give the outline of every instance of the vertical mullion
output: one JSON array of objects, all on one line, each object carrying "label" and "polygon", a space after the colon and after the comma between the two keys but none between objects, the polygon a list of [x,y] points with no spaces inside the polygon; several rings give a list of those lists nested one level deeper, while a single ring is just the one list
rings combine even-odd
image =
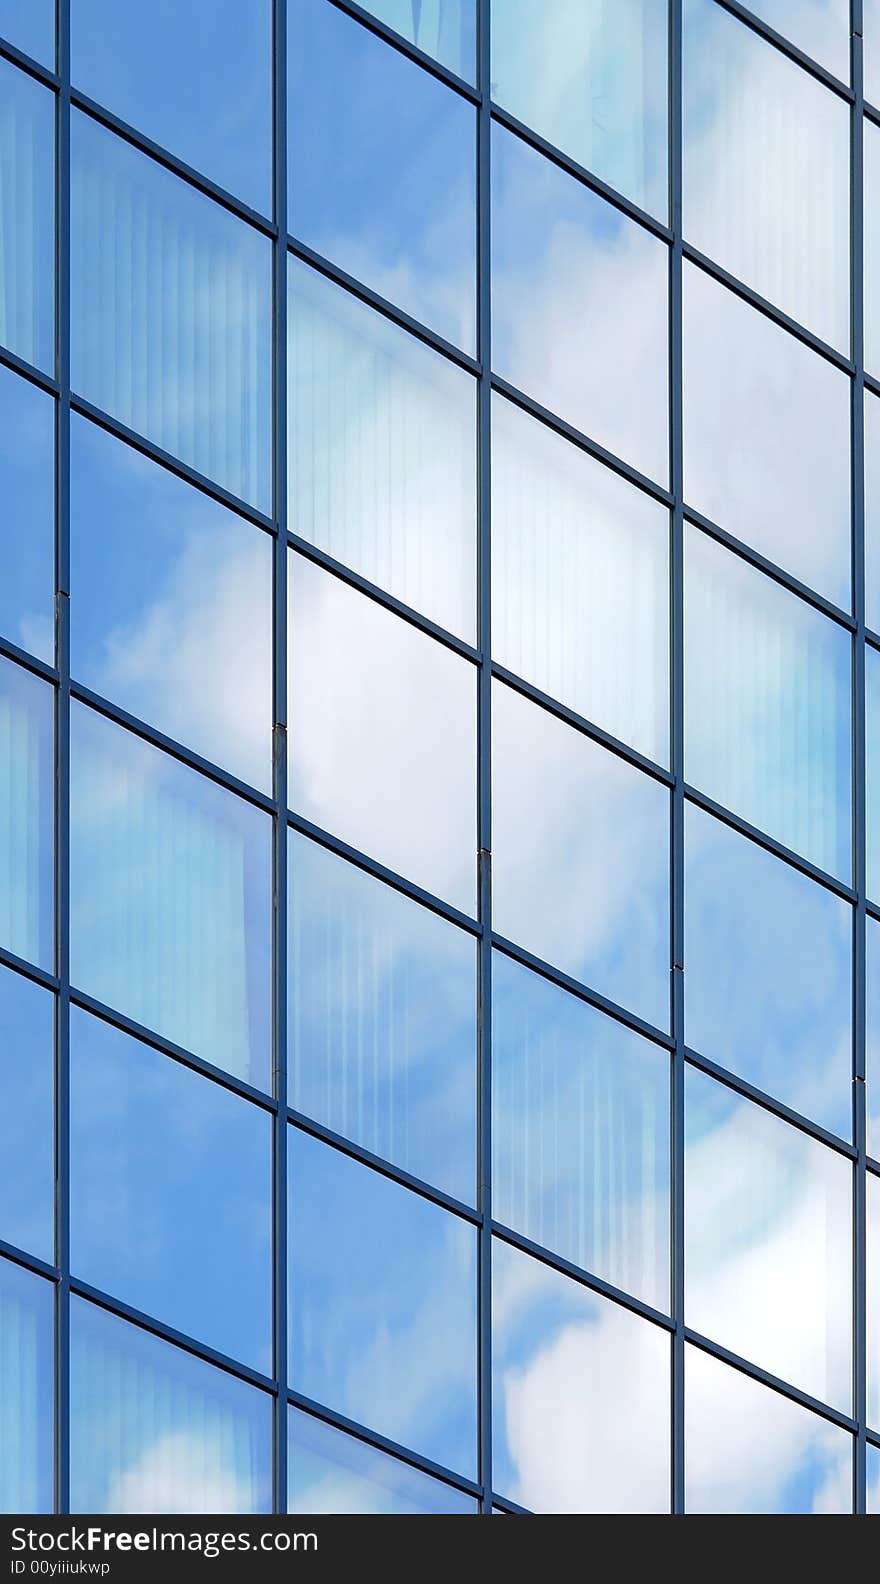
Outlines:
[{"label": "vertical mullion", "polygon": [[478,645],[481,657],[478,678],[478,892],[480,924],[478,992],[478,1056],[479,1180],[478,1207],[481,1217],[479,1258],[478,1345],[479,1385],[479,1474],[483,1489],[482,1512],[492,1513],[491,1160],[491,698],[491,592],[490,569],[491,537],[490,502],[491,460],[490,185],[491,114],[490,87],[490,0],[480,0],[478,19],[479,76],[480,99],[477,128],[478,353],[480,365],[478,392]]},{"label": "vertical mullion", "polygon": [[856,621],[853,658],[853,879],[857,897],[854,922],[853,1026],[853,1136],[857,1151],[854,1179],[853,1413],[857,1423],[854,1470],[854,1511],[865,1512],[866,1488],[866,1203],[866,904],[865,661],[864,405],[863,266],[863,105],[862,0],[851,0],[851,66],[854,100],[851,110],[851,314],[853,364],[851,445],[853,609]]},{"label": "vertical mullion", "polygon": [[273,796],[275,801],[273,855],[273,1081],[278,1106],[274,1121],[273,1182],[274,1282],[274,1371],[278,1386],[274,1419],[274,1508],[279,1515],[287,1512],[287,1386],[288,1382],[287,1249],[287,868],[287,445],[286,382],[287,312],[286,245],[287,223],[286,0],[274,0],[274,215],[277,231],[273,246],[273,440],[275,539],[273,627]]}]

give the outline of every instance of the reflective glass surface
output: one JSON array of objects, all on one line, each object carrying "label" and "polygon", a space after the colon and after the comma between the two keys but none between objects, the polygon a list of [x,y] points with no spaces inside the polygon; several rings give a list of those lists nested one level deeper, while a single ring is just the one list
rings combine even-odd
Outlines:
[{"label": "reflective glass surface", "polygon": [[54,1146],[54,1034],[55,1002],[51,991],[5,968],[0,968],[0,1238],[51,1263],[54,1258],[55,1151]]},{"label": "reflective glass surface", "polygon": [[55,524],[54,519],[54,453],[55,401],[39,388],[0,365],[0,498],[4,502],[0,520],[0,556],[4,572],[0,584],[0,634],[51,665],[54,661]]},{"label": "reflective glass surface", "polygon": [[832,1131],[849,1139],[852,1126],[852,908],[847,902],[690,803],[685,812],[685,1037],[689,1046]]},{"label": "reflective glass surface", "polygon": [[0,297],[0,343],[20,357],[48,373],[54,373],[54,94],[4,59],[0,58]]},{"label": "reflective glass surface", "polygon": [[53,1317],[54,1289],[52,1283],[0,1257],[0,1512],[11,1515],[49,1513],[53,1510]]},{"label": "reflective glass surface", "polygon": [[474,81],[476,58],[476,0],[416,0],[415,5],[412,0],[370,0],[366,9],[419,48],[468,81]]},{"label": "reflective glass surface", "polygon": [[845,880],[851,872],[851,672],[850,639],[846,630],[698,530],[685,525],[685,774],[689,783],[823,869]]},{"label": "reflective glass surface", "polygon": [[880,126],[865,118],[863,155],[864,167],[864,354],[866,368],[876,376],[880,375],[880,213]]},{"label": "reflective glass surface", "polygon": [[666,1332],[497,1239],[493,1242],[493,1486],[498,1493],[536,1512],[665,1512],[669,1509],[670,1385],[670,1344]]},{"label": "reflective glass surface", "polygon": [[880,1161],[880,922],[868,916],[866,922],[866,1067],[867,1154]]},{"label": "reflective glass surface", "polygon": [[170,1514],[215,1513],[225,1514],[271,1512],[271,1396],[74,1295],[70,1307],[71,1351],[70,1380],[70,1511],[74,1513]]},{"label": "reflective glass surface", "polygon": [[265,237],[87,116],[74,111],[71,120],[71,382],[76,392],[201,473],[263,511],[271,512],[270,357],[271,299],[271,245]]},{"label": "reflective glass surface", "polygon": [[250,0],[243,6],[235,0],[151,0],[149,5],[118,4],[118,0],[70,0],[71,73],[73,85],[191,165],[265,214],[272,212],[272,0]]},{"label": "reflective glass surface", "polygon": [[469,353],[475,351],[476,201],[476,116],[473,106],[326,0],[299,0],[288,16],[288,224],[293,234],[402,309]]},{"label": "reflective glass surface", "polygon": [[[850,0],[751,0],[750,9],[792,43],[846,83],[850,81]],[[873,4],[873,0],[863,0],[866,8]]]},{"label": "reflective glass surface", "polygon": [[54,695],[51,685],[10,661],[0,657],[0,946],[51,971],[53,964],[53,863],[53,769]]},{"label": "reflective glass surface", "polygon": [[210,1062],[264,1087],[268,1079],[270,995],[271,823],[267,815],[84,706],[71,705],[70,905],[71,909],[71,978],[79,988]]},{"label": "reflective glass surface", "polygon": [[683,363],[684,493],[688,504],[845,609],[850,609],[850,382],[846,375],[696,266],[685,263],[683,271]]},{"label": "reflective glass surface", "polygon": [[494,685],[492,706],[493,884],[493,924],[499,933],[658,1026],[667,1026],[669,995],[669,797],[663,786],[503,684]]},{"label": "reflective glass surface", "polygon": [[849,351],[849,116],[846,103],[714,0],[684,0],[683,184],[684,234],[688,241],[831,345]]},{"label": "reflective glass surface", "polygon": [[494,372],[661,484],[667,478],[667,305],[668,265],[666,245],[516,136],[495,123],[492,134],[492,357]]},{"label": "reflective glass surface", "polygon": [[472,1204],[476,1187],[476,945],[472,937],[328,851],[291,831],[289,835],[289,1022],[288,1100],[292,1107],[421,1178]]},{"label": "reflective glass surface", "polygon": [[71,1268],[80,1278],[265,1373],[271,1374],[271,1121],[268,1113],[77,1007],[70,1008],[70,1220]]},{"label": "reflective glass surface", "polygon": [[0,36],[52,69],[55,62],[55,0],[0,0]]},{"label": "reflective glass surface", "polygon": [[263,791],[271,790],[272,660],[272,540],[265,533],[75,412],[71,417],[70,451],[71,671],[75,679]]},{"label": "reflective glass surface", "polygon": [[290,805],[298,813],[467,912],[474,911],[476,873],[476,674],[469,662],[302,557],[289,556],[288,706],[292,727],[289,737]]},{"label": "reflective glass surface", "polygon": [[[866,99],[876,106],[880,103],[880,0],[862,0],[863,8],[863,39],[864,91]],[[880,1452],[878,1452],[878,1468],[880,1468]]]},{"label": "reflective glass surface", "polygon": [[313,1416],[292,1408],[288,1412],[288,1511],[292,1513],[365,1514],[463,1514],[477,1512],[475,1499]]},{"label": "reflective glass surface", "polygon": [[693,1346],[686,1346],[685,1380],[686,1511],[694,1513],[775,1513],[779,1514],[844,1513],[852,1511],[852,1439],[849,1433]]},{"label": "reflective glass surface", "polygon": [[867,645],[865,653],[866,764],[866,836],[867,890],[870,897],[880,901],[880,811],[880,651]]},{"label": "reflective glass surface", "polygon": [[685,1232],[686,1320],[688,1326],[834,1407],[848,1413],[851,1405],[852,1280],[852,1172],[849,1160],[691,1067],[686,1072]]},{"label": "reflective glass surface", "polygon": [[665,220],[667,204],[667,137],[666,11],[653,0],[617,0],[610,5],[601,0],[555,0],[494,0],[491,13],[491,98],[552,143],[636,203]]},{"label": "reflective glass surface", "polygon": [[492,969],[493,1218],[657,1308],[666,1310],[669,1300],[669,1054],[563,990],[496,951]]},{"label": "reflective glass surface", "polygon": [[864,396],[865,534],[865,598],[867,627],[880,632],[880,399],[866,390]]},{"label": "reflective glass surface", "polygon": [[492,648],[495,660],[654,760],[665,762],[668,754],[668,511],[503,397],[495,396],[492,407]]},{"label": "reflective glass surface", "polygon": [[476,385],[472,376],[291,255],[288,259],[288,504],[290,529],[440,624],[472,642],[475,638],[476,560]]},{"label": "reflective glass surface", "polygon": [[867,1498],[866,1511],[870,1514],[880,1514],[880,1447],[868,1443],[866,1450],[866,1494]]},{"label": "reflective glass surface", "polygon": [[477,1390],[476,1229],[456,1216],[300,1131],[292,1130],[288,1140],[289,1316],[291,1388],[470,1478],[475,1474]]},{"label": "reflective glass surface", "polygon": [[876,1430],[880,1425],[880,1178],[868,1172],[866,1183],[866,1222],[867,1226],[866,1245],[867,1299],[867,1421]]}]

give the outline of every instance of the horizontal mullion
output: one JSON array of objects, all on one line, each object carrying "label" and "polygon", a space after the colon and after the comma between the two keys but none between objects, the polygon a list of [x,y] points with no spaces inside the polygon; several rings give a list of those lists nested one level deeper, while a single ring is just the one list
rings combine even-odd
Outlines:
[{"label": "horizontal mullion", "polygon": [[57,992],[60,986],[59,978],[52,972],[41,968],[4,947],[0,946],[0,964],[16,972],[51,991]]},{"label": "horizontal mullion", "polygon": [[558,700],[503,666],[493,661],[491,668],[492,677],[600,745],[659,782],[670,788],[674,785],[674,778],[671,772]]},{"label": "horizontal mullion", "polygon": [[803,1391],[799,1388],[735,1353],[702,1334],[684,1326],[683,1331],[685,1341],[743,1374],[825,1419],[852,1433],[856,1431],[857,1425],[853,1418]]},{"label": "horizontal mullion", "polygon": [[0,636],[0,655],[34,675],[39,677],[51,685],[57,685],[58,679],[57,671],[53,665],[41,660],[4,637]]},{"label": "horizontal mullion", "polygon": [[0,38],[0,55],[54,92],[60,91],[60,79],[55,71],[46,66],[5,38]]},{"label": "horizontal mullion", "polygon": [[869,648],[875,649],[880,649],[880,633],[870,628],[865,627],[863,631],[866,643]]},{"label": "horizontal mullion", "polygon": [[863,377],[865,387],[875,395],[880,395],[880,377],[875,376],[865,371]]},{"label": "horizontal mullion", "polygon": [[481,1497],[482,1489],[477,1483],[393,1440],[293,1389],[289,1389],[286,1397],[289,1405],[340,1430],[412,1467],[428,1474],[449,1485],[477,1498]]},{"label": "horizontal mullion", "polygon": [[854,1162],[858,1154],[856,1146],[780,1101],[767,1092],[752,1084],[731,1070],[686,1046],[685,1051],[686,1063],[718,1081],[742,1097],[756,1104],[779,1119]]},{"label": "horizontal mullion", "polygon": [[[716,262],[710,257],[686,241],[681,244],[684,258],[723,285],[735,295],[791,334],[802,343],[834,365],[844,373],[851,375],[855,372],[855,365],[849,357],[832,346]],[[719,377],[725,378],[722,370]]]},{"label": "horizontal mullion", "polygon": [[722,7],[745,24],[754,32],[772,44],[794,62],[850,104],[854,102],[855,95],[852,88],[750,9],[738,0],[716,0]]},{"label": "horizontal mullion", "polygon": [[480,103],[481,95],[476,87],[447,67],[371,13],[351,0],[330,0],[331,4],[360,23],[369,31],[423,68],[430,74],[476,106]]},{"label": "horizontal mullion", "polygon": [[691,785],[685,782],[684,794],[687,801],[713,815],[729,827],[750,839],[764,849],[850,903],[857,902],[857,893],[851,886],[815,865],[810,861]]},{"label": "horizontal mullion", "polygon": [[507,1514],[514,1515],[521,1515],[532,1516],[531,1510],[515,1503],[508,1498],[504,1497],[493,1491],[491,1495],[492,1506]]},{"label": "horizontal mullion", "polygon": [[492,1236],[524,1253],[631,1312],[671,1333],[675,1330],[675,1323],[669,1316],[597,1275],[557,1254],[548,1248],[519,1233],[505,1224],[493,1220],[491,1227]]},{"label": "horizontal mullion", "polygon": [[49,1280],[56,1283],[61,1282],[61,1272],[57,1266],[11,1243],[4,1239],[0,1239],[0,1257]]},{"label": "horizontal mullion", "polygon": [[880,106],[876,106],[872,103],[865,101],[863,107],[865,118],[876,125],[880,125]]},{"label": "horizontal mullion", "polygon": [[880,1176],[880,1160],[868,1155],[866,1157],[866,1166],[867,1170],[870,1174]]},{"label": "horizontal mullion", "polygon": [[290,253],[417,338],[475,376],[481,373],[480,364],[476,359],[386,298],[298,238],[290,233],[287,238],[287,248]]},{"label": "horizontal mullion", "polygon": [[865,903],[867,915],[876,921],[880,921],[880,903],[875,902],[868,898]]},{"label": "horizontal mullion", "polygon": [[286,1119],[296,1130],[307,1134],[401,1186],[410,1190],[476,1227],[482,1226],[482,1217],[476,1209],[397,1165],[386,1157],[378,1155],[362,1146],[352,1139],[318,1122],[307,1114],[288,1106]]},{"label": "horizontal mullion", "polygon": [[0,344],[0,362],[11,371],[20,375],[31,383],[35,384],[48,394],[57,398],[59,394],[59,385],[57,380],[53,377],[21,357],[10,349]]},{"label": "horizontal mullion", "polygon": [[670,1052],[676,1044],[670,1035],[592,989],[584,982],[575,978],[507,938],[493,932],[491,936],[491,945],[506,956],[526,967],[637,1033],[662,1046]]}]

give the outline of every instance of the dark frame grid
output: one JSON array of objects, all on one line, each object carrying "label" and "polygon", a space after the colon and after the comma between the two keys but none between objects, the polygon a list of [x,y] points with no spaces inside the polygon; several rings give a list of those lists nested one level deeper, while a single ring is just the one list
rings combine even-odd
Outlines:
[{"label": "dark frame grid", "polygon": [[[865,622],[864,390],[880,393],[880,380],[865,373],[863,341],[863,120],[880,124],[880,109],[863,101],[862,0],[851,0],[851,86],[840,81],[736,0],[715,1],[851,106],[852,356],[843,356],[688,244],[682,235],[682,0],[669,0],[669,226],[646,213],[489,100],[489,0],[478,0],[478,87],[467,83],[350,0],[327,0],[473,104],[477,110],[478,358],[469,357],[293,236],[287,228],[286,0],[274,0],[274,221],[262,216],[69,85],[70,0],[57,0],[57,71],[51,71],[0,38],[0,54],[52,89],[56,97],[56,373],[52,378],[0,347],[0,361],[56,397],[56,665],[47,666],[0,637],[0,652],[53,684],[56,698],[56,974],[47,973],[0,947],[0,961],[56,992],[56,1265],[52,1265],[0,1240],[0,1254],[52,1280],[56,1288],[56,1500],[59,1512],[68,1509],[68,1309],[72,1291],[270,1393],[275,1400],[274,1497],[277,1511],[286,1510],[288,1403],[478,1498],[482,1512],[522,1510],[491,1488],[491,1249],[493,1237],[510,1244],[661,1327],[672,1341],[672,1509],[684,1511],[684,1346],[690,1343],[853,1434],[854,1511],[866,1510],[866,1445],[880,1446],[880,1433],[866,1428],[866,1179],[880,1174],[880,1162],[866,1156],[865,937],[867,916],[880,919],[880,906],[866,896],[865,651],[880,644]],[[273,816],[273,1097],[151,1032],[69,984],[68,896],[68,726],[70,699],[77,698]],[[269,237],[273,246],[274,516],[267,517],[69,390],[69,121],[73,104]],[[274,1315],[276,1355],[271,1379],[70,1276],[67,1189],[68,1025],[73,1002],[270,1112],[273,1118]],[[69,664],[69,411],[79,412],[263,529],[274,538],[273,794],[269,797],[71,680]],[[287,828],[297,830],[469,932],[478,942],[478,1198],[473,1209],[288,1107],[286,1081]],[[286,401],[287,255],[300,258],[472,374],[478,380],[478,644],[470,646],[288,530]],[[286,1156],[289,1124],[311,1134],[470,1222],[479,1232],[479,1481],[470,1481],[290,1390],[287,1375]],[[472,662],[478,678],[478,921],[466,915],[291,811],[287,803],[287,555],[291,548]],[[491,1219],[491,964],[497,949],[660,1045],[671,1055],[672,1269],[670,1312],[662,1313]],[[490,401],[495,390],[670,509],[670,769],[656,764],[490,659]],[[491,683],[496,678],[668,787],[671,793],[671,1033],[667,1034],[492,931],[491,915]],[[669,245],[670,488],[664,488],[491,372],[489,177],[492,121],[504,126]],[[688,1328],[684,1320],[684,1077],[688,1065],[705,1072],[854,1163],[853,1416],[843,1414]],[[688,521],[832,619],[853,638],[853,885],[843,883],[685,783],[683,748],[683,533]],[[688,259],[851,377],[853,609],[845,612],[687,505],[683,497],[681,285],[683,260]],[[684,808],[690,801],[853,905],[853,1142],[839,1138],[684,1044]]]}]

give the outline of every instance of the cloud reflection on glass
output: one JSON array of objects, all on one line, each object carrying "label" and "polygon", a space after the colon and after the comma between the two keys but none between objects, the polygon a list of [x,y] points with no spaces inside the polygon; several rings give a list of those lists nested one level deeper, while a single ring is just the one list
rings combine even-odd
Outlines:
[{"label": "cloud reflection on glass", "polygon": [[0,554],[4,571],[0,584],[0,634],[49,664],[54,662],[55,508],[54,483],[55,409],[54,398],[0,365],[0,498],[4,502],[0,522]]},{"label": "cloud reflection on glass", "polygon": [[0,238],[0,342],[18,356],[48,373],[53,373],[55,352],[54,259],[55,166],[54,161],[54,93],[7,61],[0,58]]},{"label": "cloud reflection on glass", "polygon": [[0,658],[0,945],[51,972],[54,958],[54,841],[53,818],[54,761],[54,691],[48,683],[5,658]]},{"label": "cloud reflection on glass", "polygon": [[476,0],[420,0],[414,5],[411,0],[370,0],[364,8],[449,69],[470,82],[474,80],[476,61]]},{"label": "cloud reflection on glass", "polygon": [[309,1414],[290,1407],[288,1411],[288,1509],[289,1513],[330,1514],[472,1514],[478,1510],[475,1500],[452,1487]]},{"label": "cloud reflection on glass", "polygon": [[[750,9],[777,31],[847,84],[850,76],[850,0],[750,0]],[[875,0],[863,0],[866,10]]]},{"label": "cloud reflection on glass", "polygon": [[54,1284],[0,1257],[0,1514],[47,1513],[53,1512],[53,1398]]},{"label": "cloud reflection on glass", "polygon": [[0,968],[0,1226],[2,1239],[51,1263],[54,1257],[55,1152],[54,1147],[54,1056],[55,998],[49,990],[5,968]]}]

